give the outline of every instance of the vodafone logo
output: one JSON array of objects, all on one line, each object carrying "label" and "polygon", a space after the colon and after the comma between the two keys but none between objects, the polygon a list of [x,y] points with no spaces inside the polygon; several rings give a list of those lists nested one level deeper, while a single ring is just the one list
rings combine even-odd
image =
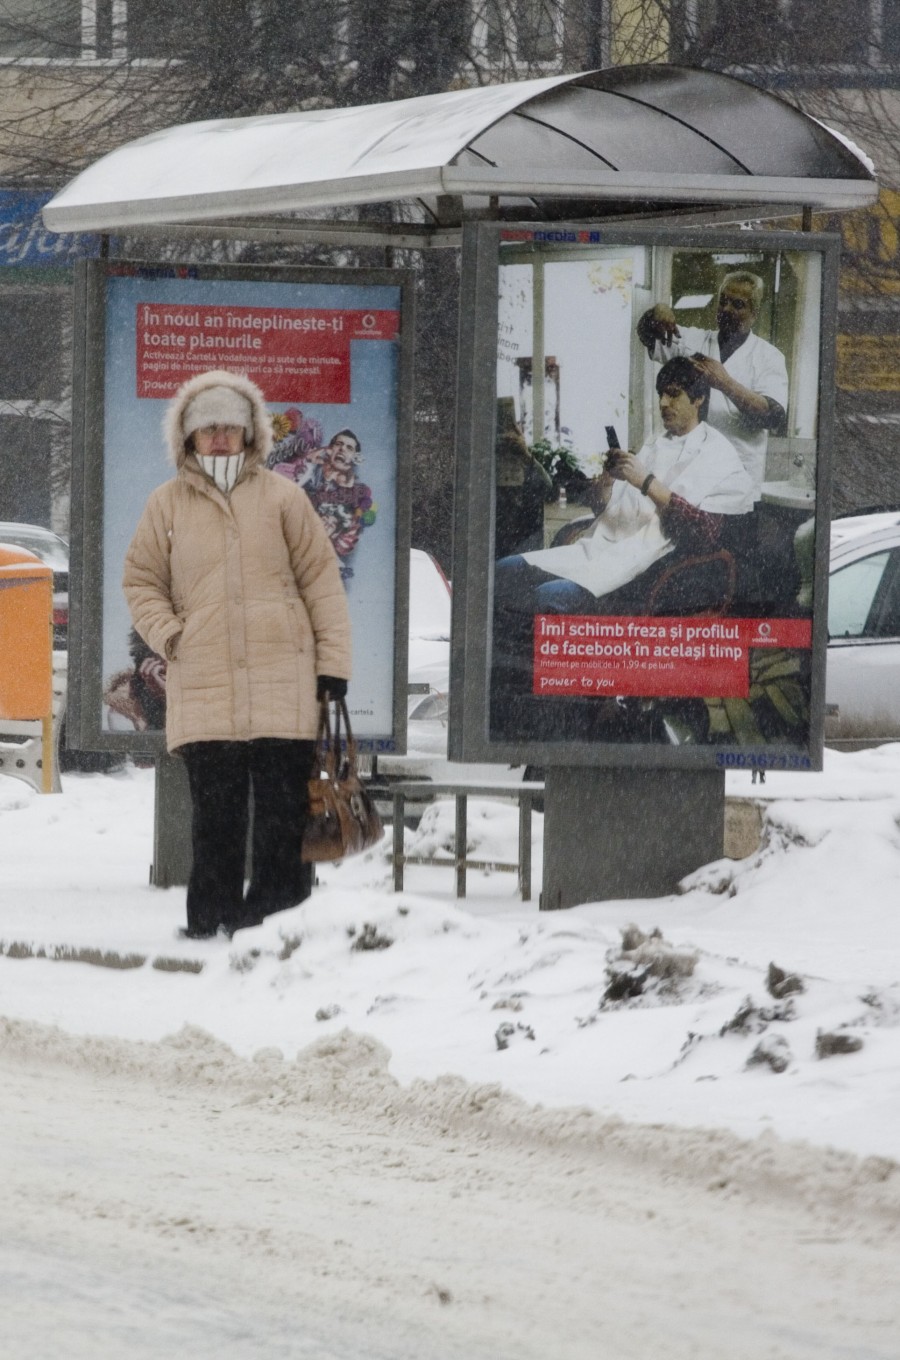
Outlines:
[{"label": "vodafone logo", "polygon": [[755,619],[745,621],[742,636],[745,644],[752,648],[767,648],[809,649],[812,643],[812,627],[810,618],[798,618],[792,619],[776,618],[767,620]]},{"label": "vodafone logo", "polygon": [[361,323],[364,329],[371,330],[375,328],[377,324],[377,318],[371,313],[366,313],[362,318]]}]

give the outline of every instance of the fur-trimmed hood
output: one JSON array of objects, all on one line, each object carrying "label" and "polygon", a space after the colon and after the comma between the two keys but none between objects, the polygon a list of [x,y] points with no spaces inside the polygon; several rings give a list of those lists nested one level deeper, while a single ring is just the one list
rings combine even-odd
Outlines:
[{"label": "fur-trimmed hood", "polygon": [[181,386],[167,408],[163,423],[163,432],[171,461],[180,469],[187,458],[182,431],[182,419],[186,406],[198,394],[210,388],[224,386],[231,388],[249,401],[253,412],[254,438],[246,453],[245,468],[264,466],[272,445],[271,417],[260,389],[246,375],[220,370],[211,370],[191,378]]}]

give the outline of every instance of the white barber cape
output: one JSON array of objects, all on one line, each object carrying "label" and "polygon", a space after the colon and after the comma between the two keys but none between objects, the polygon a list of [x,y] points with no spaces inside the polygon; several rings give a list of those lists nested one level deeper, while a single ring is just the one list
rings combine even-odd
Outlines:
[{"label": "white barber cape", "polygon": [[[524,553],[524,561],[560,578],[575,582],[598,597],[629,583],[674,549],[672,541],[665,535],[658,512],[651,499],[624,481],[615,481],[608,505],[592,526],[575,544]],[[716,514],[743,514],[753,509],[753,488],[734,447],[720,434],[702,422],[685,436],[660,435],[643,446],[638,455],[639,461],[671,491],[699,509]]]},{"label": "white barber cape", "polygon": [[[787,411],[789,388],[785,358],[776,347],[751,332],[723,365],[729,375],[746,388],[770,398]],[[707,421],[734,445],[754,486],[753,501],[759,500],[765,475],[768,432],[749,423],[736,406],[714,387],[711,391]],[[695,327],[679,326],[680,335],[667,345],[658,341],[651,354],[655,361],[663,363],[674,357],[690,357],[697,353],[721,361],[717,331],[705,331]]]}]

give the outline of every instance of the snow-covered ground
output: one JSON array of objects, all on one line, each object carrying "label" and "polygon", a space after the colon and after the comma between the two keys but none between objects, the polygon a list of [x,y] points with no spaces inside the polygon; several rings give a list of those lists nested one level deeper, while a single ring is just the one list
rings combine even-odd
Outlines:
[{"label": "snow-covered ground", "polygon": [[[390,1070],[402,1083],[452,1072],[472,1082],[497,1082],[528,1101],[553,1106],[580,1105],[633,1120],[723,1127],[749,1138],[766,1129],[787,1137],[900,1160],[900,745],[852,755],[829,753],[823,775],[770,775],[766,786],[751,786],[749,775],[729,775],[729,792],[765,798],[763,846],[747,861],[723,861],[698,871],[679,897],[588,904],[566,913],[542,913],[518,900],[513,874],[470,872],[468,900],[455,902],[450,864],[407,868],[407,892],[391,892],[388,838],[367,856],[324,870],[312,901],[225,941],[177,941],[185,891],[149,888],[154,773],[129,767],[118,775],[68,776],[61,796],[38,796],[23,783],[0,777],[0,1011],[10,1017],[58,1025],[70,1033],[156,1041],[191,1024],[220,1039],[242,1056],[276,1046],[289,1061],[310,1042],[345,1029],[375,1037],[391,1052]],[[516,815],[513,805],[471,800],[470,835],[476,858],[515,861]],[[448,860],[453,831],[452,802],[430,806],[407,848]],[[137,965],[115,968],[37,958],[66,953]],[[823,1032],[856,1050],[821,1056]],[[766,986],[770,962],[796,981]],[[535,818],[535,884],[540,884],[540,817]],[[623,930],[636,925],[635,947],[623,951]],[[203,971],[170,971],[180,961]]]},{"label": "snow-covered ground", "polygon": [[[104,1251],[121,1253],[125,1311],[140,1291],[139,1234],[152,1233],[161,1326],[154,1342],[112,1329],[106,1343],[58,1349],[68,1314],[57,1308],[45,1348],[16,1349],[17,1356],[157,1356],[191,1316],[205,1339],[187,1353],[240,1356],[249,1315],[197,1325],[197,1298],[174,1288],[173,1260],[183,1259],[192,1287],[213,1260],[219,1273],[209,1301],[226,1299],[243,1251],[267,1256],[271,1277],[250,1290],[258,1308],[301,1257],[281,1245],[280,1197],[253,1189],[257,1167],[292,1193],[312,1195],[285,1149],[328,1145],[318,1171],[376,1183],[378,1164],[414,1190],[375,1190],[382,1227],[355,1244],[359,1316],[320,1278],[304,1344],[270,1308],[254,1355],[569,1357],[877,1357],[893,1356],[899,1310],[889,1262],[900,1200],[900,746],[851,755],[830,753],[822,775],[770,775],[764,787],[730,774],[727,791],[765,805],[759,853],[702,868],[673,898],[588,904],[559,914],[517,900],[514,874],[470,872],[468,900],[453,900],[452,804],[435,803],[408,837],[408,852],[434,855],[434,864],[407,867],[407,891],[392,893],[388,845],[322,874],[311,901],[228,940],[180,941],[185,890],[150,888],[153,771],[66,777],[62,795],[42,797],[0,776],[0,1067],[7,1096],[3,1139],[17,1171],[0,1192],[7,1273],[22,1334],[50,1287],[40,1215],[61,1226],[53,1260],[91,1311]],[[515,860],[516,812],[512,805],[471,798],[468,812],[473,858]],[[570,1252],[622,1254],[600,1307]],[[628,1292],[642,1259],[664,1276],[649,1331],[615,1317],[648,1304],[649,1283]],[[425,1184],[435,1223],[446,1222],[445,1254],[432,1260],[413,1228]],[[209,1168],[206,1211],[223,1216],[198,1244],[201,1197],[180,1219],[173,1205]],[[313,1109],[335,1123],[279,1141],[279,1112]],[[502,1250],[489,1223],[508,1222],[504,1268],[478,1293],[486,1262]],[[703,1311],[702,1283],[720,1265],[723,1276],[713,1324]],[[545,1269],[552,1284],[538,1322],[527,1311]],[[700,1256],[666,1267],[682,1230]],[[491,1185],[473,1220],[453,1203]],[[754,1289],[779,1298],[778,1316],[755,1312]],[[471,1292],[452,1326],[442,1308],[454,1291]],[[823,1257],[808,1278],[790,1271],[811,1252]],[[341,1247],[334,1246],[319,1275],[341,1274]],[[359,1341],[380,1307],[388,1330]],[[138,1187],[130,1158],[143,1156],[149,1179]],[[378,1271],[370,1261],[381,1231],[389,1235]],[[535,883],[540,884],[540,818],[535,818]],[[208,1165],[196,1141],[201,1124],[211,1140]],[[565,1316],[574,1329],[565,1345],[553,1347]],[[333,1242],[347,1244],[347,1225],[335,1217]],[[516,1216],[512,1205],[532,1188],[536,1198]],[[675,1182],[691,1205],[665,1200]],[[597,1217],[622,1233],[598,1237]],[[711,1189],[731,1204],[712,1209]]]}]

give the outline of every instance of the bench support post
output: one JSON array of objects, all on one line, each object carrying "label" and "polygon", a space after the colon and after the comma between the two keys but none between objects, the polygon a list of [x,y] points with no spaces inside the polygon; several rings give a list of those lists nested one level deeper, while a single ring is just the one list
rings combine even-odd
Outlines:
[{"label": "bench support post", "polygon": [[404,837],[405,795],[401,792],[393,792],[393,822],[392,826],[393,842],[393,888],[395,892],[403,891],[404,875]]},{"label": "bench support post", "polygon": [[532,838],[532,795],[530,791],[522,791],[519,796],[519,889],[523,901],[530,901],[532,893],[531,870]]},{"label": "bench support post", "polygon": [[467,795],[458,792],[456,800],[455,844],[456,866],[456,897],[463,900],[466,895],[466,879],[467,815]]}]

